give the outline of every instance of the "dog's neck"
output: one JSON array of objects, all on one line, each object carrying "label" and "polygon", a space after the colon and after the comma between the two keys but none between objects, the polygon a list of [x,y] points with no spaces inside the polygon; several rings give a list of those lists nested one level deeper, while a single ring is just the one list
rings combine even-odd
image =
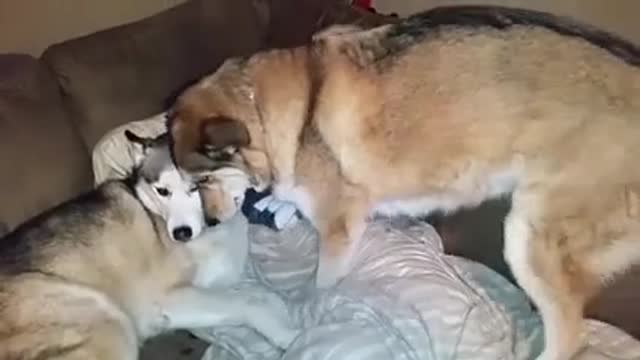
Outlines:
[{"label": "dog's neck", "polygon": [[260,126],[249,127],[252,143],[256,145],[256,149],[264,151],[266,159],[259,167],[266,168],[262,171],[267,178],[270,185],[282,183],[295,183],[296,153],[300,137],[305,124],[308,120],[315,93],[312,77],[308,75],[313,71],[312,57],[308,47],[299,48],[274,50],[266,53],[262,53],[252,59],[251,68],[251,77],[253,81],[253,100],[259,114]]}]

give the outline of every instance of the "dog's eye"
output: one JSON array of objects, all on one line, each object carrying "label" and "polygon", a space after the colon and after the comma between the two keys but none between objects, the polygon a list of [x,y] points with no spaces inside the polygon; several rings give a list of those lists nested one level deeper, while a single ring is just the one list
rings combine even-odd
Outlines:
[{"label": "dog's eye", "polygon": [[170,191],[166,188],[160,187],[156,187],[155,189],[158,194],[163,197],[166,197],[170,195]]},{"label": "dog's eye", "polygon": [[197,179],[197,184],[200,185],[206,184],[212,182],[213,178],[210,176],[203,176]]},{"label": "dog's eye", "polygon": [[189,192],[191,193],[195,192],[199,190],[199,186],[197,184],[193,186],[189,189]]}]

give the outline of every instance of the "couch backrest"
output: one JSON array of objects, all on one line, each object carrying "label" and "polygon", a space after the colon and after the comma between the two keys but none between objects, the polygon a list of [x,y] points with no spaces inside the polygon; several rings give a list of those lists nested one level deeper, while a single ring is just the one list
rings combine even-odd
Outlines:
[{"label": "couch backrest", "polygon": [[393,17],[377,14],[358,8],[345,5],[349,2],[343,0],[270,0],[270,23],[267,40],[269,47],[287,47],[300,45],[309,40],[314,32],[333,24],[356,24],[366,28],[396,21]]},{"label": "couch backrest", "polygon": [[55,205],[92,186],[92,179],[89,156],[77,132],[68,119],[56,80],[48,70],[36,59],[26,55],[1,55],[0,60],[0,157],[0,198],[2,202],[0,209],[0,222],[11,228],[46,208]]},{"label": "couch backrest", "polygon": [[230,56],[252,53],[264,45],[267,24],[266,13],[251,0],[193,0],[184,4],[146,19],[52,46],[43,53],[42,59],[57,76],[64,96],[87,148],[91,149],[105,132],[123,123],[144,118],[164,110],[174,94],[189,84],[219,66],[223,60]]}]

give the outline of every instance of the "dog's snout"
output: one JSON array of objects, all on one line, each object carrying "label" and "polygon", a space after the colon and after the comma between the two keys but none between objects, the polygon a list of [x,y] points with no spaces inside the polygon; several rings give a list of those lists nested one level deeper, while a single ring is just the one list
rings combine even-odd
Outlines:
[{"label": "dog's snout", "polygon": [[193,234],[193,232],[191,228],[187,226],[182,226],[175,228],[172,232],[173,238],[178,241],[184,242],[188,241],[192,238]]}]

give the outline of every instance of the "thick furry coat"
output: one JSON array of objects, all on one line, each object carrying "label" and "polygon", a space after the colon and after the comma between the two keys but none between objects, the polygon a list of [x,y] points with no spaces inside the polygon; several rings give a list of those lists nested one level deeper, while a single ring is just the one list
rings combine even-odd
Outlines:
[{"label": "thick furry coat", "polygon": [[24,224],[0,241],[0,360],[88,360],[136,360],[143,341],[162,332],[178,329],[192,329],[223,325],[249,325],[279,346],[286,347],[298,332],[289,325],[287,309],[276,294],[258,291],[241,291],[230,287],[242,277],[248,246],[246,220],[240,215],[215,228],[208,228],[197,238],[175,241],[168,234],[163,219],[151,213],[136,196],[133,180],[124,182],[113,180],[102,184],[97,189],[50,210]]},{"label": "thick furry coat", "polygon": [[206,185],[225,181],[215,171],[228,166],[244,169],[256,187],[273,186],[276,196],[293,201],[321,232],[321,254],[317,283],[328,286],[348,271],[348,261],[368,216],[374,213],[399,213],[420,214],[476,205],[488,198],[512,193],[512,208],[505,222],[505,255],[518,281],[538,307],[544,319],[546,346],[540,360],[569,359],[579,346],[583,305],[607,279],[640,259],[640,171],[636,164],[640,151],[640,50],[632,44],[595,28],[553,15],[520,9],[468,6],[435,9],[394,24],[366,30],[345,26],[333,27],[317,35],[312,43],[304,47],[266,51],[247,58],[231,60],[214,73],[189,89],[178,99],[169,122],[174,156],[181,168],[203,176],[202,195],[206,210],[214,217],[222,211],[208,204],[218,195]]}]

